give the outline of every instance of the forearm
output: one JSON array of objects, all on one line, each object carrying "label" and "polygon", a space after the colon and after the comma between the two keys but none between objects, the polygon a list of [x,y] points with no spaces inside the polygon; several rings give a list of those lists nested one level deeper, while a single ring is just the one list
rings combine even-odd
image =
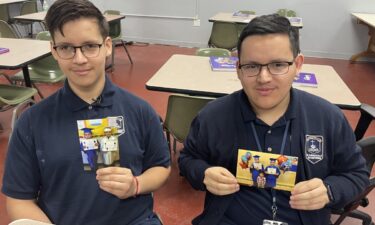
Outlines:
[{"label": "forearm", "polygon": [[159,166],[157,167],[153,167],[149,169],[144,172],[139,176],[137,176],[138,183],[139,187],[138,193],[141,194],[149,193],[154,191],[161,187],[166,181],[169,176],[170,172],[170,167],[167,168]]},{"label": "forearm", "polygon": [[8,216],[10,217],[11,221],[19,219],[31,219],[48,223],[52,223],[51,222],[45,213],[40,209],[35,200],[23,200],[7,197],[6,200],[6,205]]}]

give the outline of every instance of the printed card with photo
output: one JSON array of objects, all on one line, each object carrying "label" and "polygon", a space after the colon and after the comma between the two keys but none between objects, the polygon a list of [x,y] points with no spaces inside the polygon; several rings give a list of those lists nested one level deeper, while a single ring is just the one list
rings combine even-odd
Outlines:
[{"label": "printed card with photo", "polygon": [[100,168],[111,166],[120,166],[120,159],[119,144],[118,137],[125,133],[124,119],[121,115],[116,117],[110,117],[97,119],[83,120],[77,120],[78,133],[80,142],[79,148],[82,156],[83,169],[86,171],[95,171]]},{"label": "printed card with photo", "polygon": [[291,191],[295,185],[296,176],[298,163],[298,157],[275,154],[242,149],[239,149],[238,152],[236,177],[239,183],[243,185],[254,186],[261,188],[272,188],[287,191]]}]

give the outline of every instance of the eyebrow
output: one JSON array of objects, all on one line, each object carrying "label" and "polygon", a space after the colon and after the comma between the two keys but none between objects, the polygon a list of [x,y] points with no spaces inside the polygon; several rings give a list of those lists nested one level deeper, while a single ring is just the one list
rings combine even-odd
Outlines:
[{"label": "eyebrow", "polygon": [[[74,45],[68,42],[54,43],[54,45],[59,46],[75,46],[73,47],[80,46],[90,44],[103,44],[101,43],[97,43],[100,41],[86,41],[84,42],[79,45]],[[104,43],[104,40],[103,41]]]}]

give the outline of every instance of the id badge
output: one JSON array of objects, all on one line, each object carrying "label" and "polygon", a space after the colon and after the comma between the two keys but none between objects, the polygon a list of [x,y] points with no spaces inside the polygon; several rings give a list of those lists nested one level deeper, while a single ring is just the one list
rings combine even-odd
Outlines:
[{"label": "id badge", "polygon": [[288,223],[278,221],[272,220],[263,220],[263,225],[288,225]]}]

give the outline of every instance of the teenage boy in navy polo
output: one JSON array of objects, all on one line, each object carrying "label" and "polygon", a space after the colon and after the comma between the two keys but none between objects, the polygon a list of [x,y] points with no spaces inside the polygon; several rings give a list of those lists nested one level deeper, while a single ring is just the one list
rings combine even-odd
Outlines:
[{"label": "teenage boy in navy polo", "polygon": [[[170,172],[170,158],[167,144],[161,128],[159,118],[149,104],[115,85],[105,76],[105,62],[112,50],[112,42],[108,34],[108,24],[100,11],[89,0],[56,0],[46,14],[46,23],[52,37],[51,46],[52,53],[67,78],[63,88],[48,98],[32,107],[22,114],[13,132],[6,161],[2,191],[6,196],[7,211],[11,220],[26,218],[62,225],[83,224],[87,225],[124,224],[140,225],[147,224],[161,224],[153,210],[153,199],[152,192],[158,189],[166,180]],[[115,118],[122,123],[119,127],[124,131],[118,138],[120,161],[120,167],[108,167],[92,171],[84,171],[77,126],[77,121],[91,122],[92,127],[98,130],[97,121],[106,121],[106,118]]]},{"label": "teenage boy in navy polo", "polygon": [[[242,32],[238,42],[238,51],[239,61],[237,67],[237,73],[243,89],[209,103],[193,121],[190,131],[179,159],[180,171],[196,189],[206,191],[205,207],[203,213],[192,221],[194,225],[252,225],[269,224],[269,220],[287,223],[291,225],[329,225],[330,207],[342,207],[368,185],[368,172],[351,128],[340,109],[319,97],[292,88],[292,83],[295,77],[301,70],[304,58],[300,51],[297,29],[291,26],[287,18],[276,15],[266,15],[254,18]],[[266,189],[239,185],[235,177],[238,149],[247,149],[298,157],[297,183],[291,192],[275,190],[271,188]],[[312,149],[313,143],[316,148]]]}]

